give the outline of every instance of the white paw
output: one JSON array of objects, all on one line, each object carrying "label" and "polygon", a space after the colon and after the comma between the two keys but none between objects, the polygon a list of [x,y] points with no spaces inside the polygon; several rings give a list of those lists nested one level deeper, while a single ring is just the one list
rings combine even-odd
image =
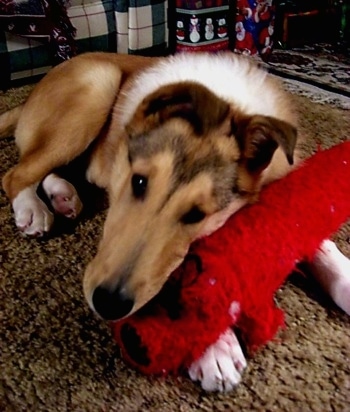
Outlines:
[{"label": "white paw", "polygon": [[206,350],[202,357],[193,363],[188,370],[190,378],[194,381],[200,381],[202,388],[207,391],[214,391],[227,392],[233,389],[241,380],[241,375],[247,364],[240,345],[234,332],[229,328],[221,335],[217,341]]},{"label": "white paw", "polygon": [[14,200],[12,204],[15,216],[16,225],[23,233],[29,236],[36,237],[42,236],[50,230],[54,220],[53,215],[48,209],[44,202],[37,196],[35,187],[29,187],[20,192]]},{"label": "white paw", "polygon": [[317,252],[311,266],[314,275],[326,292],[331,296],[335,303],[349,315],[350,315],[350,260],[340,252],[335,243],[329,240],[325,240]]},{"label": "white paw", "polygon": [[64,179],[52,173],[51,173],[42,181],[42,186],[47,196],[50,201],[52,206],[56,213],[60,214],[68,218],[73,219],[77,217],[80,213],[83,206],[74,186],[70,183]]}]

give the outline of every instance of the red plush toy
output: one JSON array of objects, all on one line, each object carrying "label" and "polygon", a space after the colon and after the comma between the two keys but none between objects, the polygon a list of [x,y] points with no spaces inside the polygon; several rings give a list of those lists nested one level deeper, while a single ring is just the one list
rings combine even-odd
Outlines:
[{"label": "red plush toy", "polygon": [[350,215],[350,142],[345,142],[329,150],[319,152],[287,176],[264,189],[259,202],[245,208],[230,218],[226,224],[212,235],[193,244],[189,253],[183,264],[173,273],[160,294],[141,310],[130,317],[112,325],[115,338],[121,348],[124,358],[142,372],[156,374],[177,373],[187,368],[202,355],[207,347],[215,342],[228,327],[233,326],[239,329],[248,349],[254,350],[274,337],[277,330],[284,322],[284,313],[274,305],[274,294],[300,261],[312,259],[322,241],[330,236]]}]

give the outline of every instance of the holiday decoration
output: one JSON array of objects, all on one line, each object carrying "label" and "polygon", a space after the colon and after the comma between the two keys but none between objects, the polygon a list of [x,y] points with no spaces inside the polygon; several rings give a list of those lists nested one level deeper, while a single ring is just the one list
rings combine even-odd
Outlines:
[{"label": "holiday decoration", "polygon": [[272,51],[273,43],[274,24],[275,14],[275,8],[273,0],[237,0],[236,4],[237,14],[235,24],[235,31],[236,35],[234,47],[234,51],[248,55],[254,55],[258,53],[266,60],[267,60]]},{"label": "holiday decoration", "polygon": [[[213,52],[225,50],[229,50],[230,37],[228,22],[234,18],[234,11],[230,11],[230,2],[227,0],[204,0],[200,1],[192,0],[176,0],[173,5],[175,6],[171,12],[174,16],[176,21],[175,36],[174,40],[176,52],[186,51],[187,52],[199,52],[208,51]],[[170,37],[174,36],[170,33]]]},{"label": "holiday decoration", "polygon": [[328,150],[320,151],[287,176],[263,189],[259,202],[246,207],[231,217],[223,227],[210,236],[193,244],[184,262],[171,276],[160,293],[142,309],[128,318],[112,324],[114,335],[125,359],[132,365],[144,373],[163,374],[176,374],[188,368],[229,327],[237,328],[249,351],[253,351],[273,338],[278,330],[284,323],[284,313],[274,304],[274,294],[293,270],[298,262],[312,259],[322,241],[336,231],[350,216],[350,142],[345,142]]}]

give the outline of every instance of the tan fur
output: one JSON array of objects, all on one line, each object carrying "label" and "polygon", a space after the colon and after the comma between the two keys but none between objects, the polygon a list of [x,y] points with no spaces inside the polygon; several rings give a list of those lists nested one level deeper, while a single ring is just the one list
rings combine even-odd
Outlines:
[{"label": "tan fur", "polygon": [[[53,168],[69,162],[87,148],[100,132],[108,117],[124,76],[129,75],[139,67],[140,58],[136,57],[128,58],[122,55],[97,53],[83,55],[71,61],[65,62],[48,73],[40,83],[40,87],[34,89],[22,111],[15,133],[17,144],[20,150],[21,160],[19,164],[6,175],[3,181],[4,188],[11,201],[25,187],[32,184],[50,172]],[[59,81],[59,88],[51,87]],[[142,59],[143,65],[147,62]]]},{"label": "tan fur", "polygon": [[3,114],[0,118],[0,138],[11,136],[15,133],[15,129],[21,114],[23,106],[21,105],[22,106],[18,106],[11,110]]},{"label": "tan fur", "polygon": [[[255,201],[262,185],[288,172],[295,144],[295,121],[287,99],[272,80],[266,79],[267,91],[279,102],[274,117],[250,113],[218,96],[203,85],[190,80],[164,86],[142,99],[126,125],[120,121],[130,91],[135,88],[137,74],[163,60],[157,59],[97,53],[80,56],[53,69],[37,86],[22,109],[0,118],[0,123],[7,132],[14,130],[14,123],[18,122],[15,133],[17,144],[20,150],[20,162],[4,176],[3,186],[11,202],[25,189],[39,183],[55,168],[68,163],[89,147],[93,145],[87,176],[88,180],[108,190],[110,205],[97,255],[87,268],[84,280],[84,290],[91,307],[95,288],[102,286],[111,290],[119,289],[134,302],[131,313],[141,307],[159,291],[169,275],[182,261],[192,241],[217,229],[229,216],[246,203]],[[149,181],[144,198],[134,198],[131,182],[134,175],[146,176]],[[196,223],[184,223],[193,209],[203,214],[204,218]]]}]

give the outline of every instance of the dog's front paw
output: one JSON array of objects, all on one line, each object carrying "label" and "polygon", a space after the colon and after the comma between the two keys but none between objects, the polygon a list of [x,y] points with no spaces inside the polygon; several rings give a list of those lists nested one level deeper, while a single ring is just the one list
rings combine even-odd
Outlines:
[{"label": "dog's front paw", "polygon": [[332,298],[339,307],[349,315],[350,315],[350,259],[341,253],[334,242],[325,239],[321,245],[316,254],[311,264],[311,268],[314,275],[324,289]]},{"label": "dog's front paw", "polygon": [[207,348],[202,357],[193,363],[188,370],[190,378],[194,381],[200,381],[202,388],[207,391],[214,391],[227,392],[233,389],[240,382],[243,371],[247,365],[243,352],[236,336],[233,331],[229,327],[219,338],[214,344]]},{"label": "dog's front paw", "polygon": [[41,237],[50,230],[54,220],[53,214],[48,209],[44,202],[36,195],[36,188],[29,187],[20,192],[14,200],[13,203],[13,209],[14,211],[16,224],[20,231],[29,236],[34,237]]},{"label": "dog's front paw", "polygon": [[81,211],[83,206],[81,201],[75,188],[71,183],[60,177],[52,173],[51,173],[42,181],[42,186],[47,196],[50,201],[52,206],[56,213],[60,214],[70,219],[75,219],[79,215]]}]

